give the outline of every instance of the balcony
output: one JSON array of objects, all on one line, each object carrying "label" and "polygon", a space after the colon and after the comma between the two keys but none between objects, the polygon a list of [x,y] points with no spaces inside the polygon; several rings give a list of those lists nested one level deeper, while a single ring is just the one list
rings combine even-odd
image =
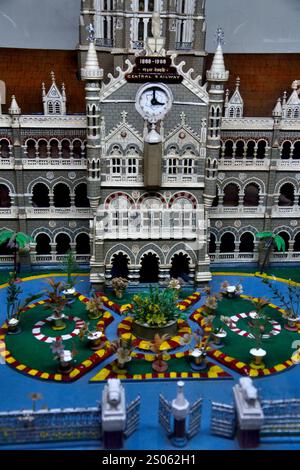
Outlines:
[{"label": "balcony", "polygon": [[6,158],[0,157],[0,168],[1,170],[8,169],[13,169],[14,167],[14,159],[11,157]]},{"label": "balcony", "polygon": [[69,170],[74,169],[81,169],[85,170],[87,167],[87,163],[86,159],[82,158],[78,159],[72,158],[68,159],[62,158],[53,159],[49,158],[42,159],[38,158],[34,158],[30,159],[22,159],[23,168],[26,169],[65,169]]},{"label": "balcony", "polygon": [[109,186],[137,186],[142,187],[143,185],[143,176],[141,175],[124,174],[112,175],[102,174],[102,183],[104,187],[106,183]]},{"label": "balcony", "polygon": [[221,158],[219,161],[219,170],[239,170],[239,171],[243,170],[247,171],[252,170],[258,171],[269,170],[270,164],[270,159],[249,159],[243,158],[239,159],[231,158]]},{"label": "balcony", "polygon": [[287,206],[289,207],[283,206],[284,207],[277,206],[273,207],[272,210],[271,216],[274,217],[286,218],[293,217],[300,217],[300,206],[296,205],[292,206]]},{"label": "balcony", "polygon": [[287,159],[285,160],[278,160],[277,163],[277,170],[288,171],[295,171],[295,170],[299,171],[300,169],[300,160]]},{"label": "balcony", "polygon": [[13,207],[6,208],[0,207],[0,216],[2,219],[11,218],[17,218],[18,216],[19,209],[18,208],[13,206]]},{"label": "balcony", "polygon": [[185,51],[189,51],[193,49],[193,42],[176,42],[176,46],[175,44],[176,50]]},{"label": "balcony", "polygon": [[50,217],[63,219],[68,218],[78,218],[87,219],[92,218],[92,210],[89,208],[85,208],[69,207],[65,208],[51,207],[46,208],[34,207],[27,207],[26,209],[27,219],[33,219],[37,218],[42,219],[46,219]]},{"label": "balcony", "polygon": [[181,185],[193,185],[197,184],[197,185],[201,182],[201,178],[197,175],[192,175],[194,174],[187,175],[179,174],[177,175],[163,175],[162,180],[162,186],[166,186],[173,187],[171,186],[178,187],[179,183]]},{"label": "balcony", "polygon": [[[50,255],[38,255],[33,253],[31,256],[31,260],[32,264],[37,265],[42,265],[58,263],[62,262],[65,258],[66,255],[48,254]],[[89,263],[90,259],[90,255],[86,254],[87,255],[76,255],[76,259],[77,263],[81,264],[85,264]],[[0,258],[0,263],[1,261],[1,256]]]},{"label": "balcony", "polygon": [[222,206],[212,207],[210,210],[210,216],[213,218],[217,218],[221,217],[228,218],[233,218],[237,217],[242,218],[247,218],[256,217],[263,218],[265,213],[265,207],[260,205],[260,206],[251,207],[243,206],[230,207]]},{"label": "balcony", "polygon": [[209,255],[212,263],[222,263],[241,262],[245,262],[245,263],[257,261],[258,257],[258,253],[248,252],[245,252],[241,253],[214,253]]},{"label": "balcony", "polygon": [[113,39],[111,38],[97,38],[96,41],[96,46],[100,47],[104,47],[111,48],[113,47]]}]

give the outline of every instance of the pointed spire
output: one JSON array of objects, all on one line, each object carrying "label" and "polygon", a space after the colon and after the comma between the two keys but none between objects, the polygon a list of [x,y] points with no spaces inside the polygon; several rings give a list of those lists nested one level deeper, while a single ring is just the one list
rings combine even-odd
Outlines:
[{"label": "pointed spire", "polygon": [[240,86],[240,77],[237,77],[236,82],[236,91],[238,91]]},{"label": "pointed spire", "polygon": [[9,114],[12,115],[19,115],[21,114],[21,110],[16,100],[15,95],[13,95],[12,98],[11,104],[9,110]]},{"label": "pointed spire", "polygon": [[62,83],[62,96],[65,101],[66,99],[66,92],[65,85],[66,84]]},{"label": "pointed spire", "polygon": [[217,47],[211,67],[211,69],[207,73],[207,79],[211,81],[227,81],[229,77],[229,73],[230,72],[226,71],[223,54],[222,45],[224,41],[224,33],[222,29],[218,27],[217,32]]},{"label": "pointed spire", "polygon": [[46,97],[46,93],[45,84],[43,81],[42,86],[42,96],[43,98]]},{"label": "pointed spire", "polygon": [[50,74],[52,82],[53,83],[55,83],[56,79],[55,78],[55,74],[52,70]]},{"label": "pointed spire", "polygon": [[283,100],[282,105],[285,106],[287,101],[287,93],[288,92],[284,91],[283,96]]},{"label": "pointed spire", "polygon": [[100,68],[99,65],[96,49],[93,41],[89,42],[89,47],[86,60],[85,67],[81,69],[82,78],[86,80],[101,80],[103,77],[103,69]]},{"label": "pointed spire", "polygon": [[282,111],[281,98],[278,98],[278,99],[273,111],[273,116],[276,117],[281,117],[282,115]]},{"label": "pointed spire", "polygon": [[226,89],[225,98],[225,102],[224,104],[226,108],[228,106],[229,98],[229,89]]}]

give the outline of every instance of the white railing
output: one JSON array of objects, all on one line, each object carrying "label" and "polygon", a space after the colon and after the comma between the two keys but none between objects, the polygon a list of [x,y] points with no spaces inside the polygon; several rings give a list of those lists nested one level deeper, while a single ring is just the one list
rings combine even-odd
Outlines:
[{"label": "white railing", "polygon": [[0,157],[0,169],[13,169],[14,167],[14,159],[12,157],[4,158]]},{"label": "white railing", "polygon": [[290,159],[286,160],[278,160],[277,163],[277,169],[282,170],[299,170],[300,168],[300,158],[299,160],[295,160]]},{"label": "white railing", "polygon": [[212,207],[210,210],[211,214],[210,214],[213,218],[221,216],[228,217],[232,216],[237,215],[242,218],[252,216],[252,215],[257,217],[258,216],[263,217],[263,216],[265,212],[265,207],[263,206],[257,206],[253,207],[245,206],[238,206],[232,207],[222,206],[218,206],[216,207]]},{"label": "white railing", "polygon": [[3,218],[14,218],[18,216],[18,209],[17,207],[3,208],[0,207],[0,216]]},{"label": "white railing", "polygon": [[238,168],[236,169],[241,170],[244,168],[247,170],[251,169],[256,170],[266,170],[269,168],[270,164],[270,160],[266,158],[262,159],[253,158],[251,159],[241,158],[243,159],[227,158],[221,158],[219,161],[219,170],[226,170],[234,168]]},{"label": "white railing", "polygon": [[127,185],[128,183],[133,184],[137,184],[142,185],[143,183],[143,175],[128,175],[124,174],[120,175],[108,175],[103,173],[101,176],[102,176],[102,181],[105,185],[105,183],[114,184],[122,184]]},{"label": "white railing", "polygon": [[74,168],[79,169],[87,169],[87,162],[85,158],[76,159],[72,158],[67,159],[65,158],[47,158],[43,159],[39,158],[34,158],[30,159],[28,158],[22,160],[23,168],[26,169],[34,167],[36,169],[42,168],[46,169],[50,168],[55,169],[65,168],[70,169]]},{"label": "white railing", "polygon": [[253,252],[242,252],[238,253],[214,253],[210,254],[211,263],[212,262],[221,262],[223,263],[235,261],[236,262],[245,262],[245,263],[253,261],[257,261],[258,257],[258,254]]},{"label": "white railing", "polygon": [[293,216],[298,217],[300,216],[300,206],[296,205],[293,206],[285,207],[276,206],[272,208],[272,216],[275,217],[279,217],[277,216],[284,217],[289,217]]},{"label": "white railing", "polygon": [[14,258],[13,255],[0,255],[0,264],[13,264],[14,260],[13,262]]},{"label": "white railing", "polygon": [[[56,254],[40,255],[32,254],[31,256],[31,260],[32,264],[41,264],[39,265],[50,263],[50,264],[54,263],[58,263],[64,260],[66,256],[66,255],[62,254],[60,255]],[[76,261],[79,263],[88,263],[90,259],[90,255],[76,255]]]},{"label": "white railing", "polygon": [[31,207],[26,207],[27,218],[47,218],[53,216],[59,218],[92,218],[92,210],[89,208],[77,208],[73,206],[73,207],[62,208],[52,207],[47,208]]},{"label": "white railing", "polygon": [[178,175],[163,175],[163,176],[162,180],[163,184],[188,184],[197,183],[198,181],[198,176],[196,175],[184,175],[180,174]]}]

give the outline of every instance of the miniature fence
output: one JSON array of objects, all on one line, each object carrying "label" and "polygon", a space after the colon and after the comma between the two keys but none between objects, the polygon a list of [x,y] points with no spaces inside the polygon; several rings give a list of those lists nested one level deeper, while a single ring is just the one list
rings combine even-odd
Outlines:
[{"label": "miniature fence", "polygon": [[285,436],[300,435],[300,399],[287,399],[285,400],[263,400],[261,403],[264,414],[264,423],[260,432],[261,437],[274,436]]},{"label": "miniature fence", "polygon": [[211,428],[212,434],[231,439],[234,437],[236,429],[236,421],[235,410],[233,406],[215,402],[212,402]]},{"label": "miniature fence", "polygon": [[9,444],[34,443],[66,441],[89,440],[100,440],[101,436],[101,408],[72,408],[68,409],[63,409],[41,410],[34,412],[29,410],[0,413],[0,445]]}]

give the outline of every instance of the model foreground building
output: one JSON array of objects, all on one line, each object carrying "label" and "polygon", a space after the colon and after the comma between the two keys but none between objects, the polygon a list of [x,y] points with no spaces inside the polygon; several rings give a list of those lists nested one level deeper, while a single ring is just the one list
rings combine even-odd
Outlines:
[{"label": "model foreground building", "polygon": [[[256,261],[258,256],[255,233],[264,230],[280,233],[286,241],[287,252],[273,254],[273,260],[282,259],[296,261],[300,255],[299,205],[300,179],[300,103],[297,80],[300,76],[299,55],[223,55],[221,29],[217,33],[216,51],[213,57],[205,55],[205,2],[192,0],[164,1],[143,1],[83,0],[80,21],[80,43],[77,52],[0,50],[1,65],[0,166],[0,203],[1,227],[26,232],[36,240],[29,256],[22,261],[32,265],[46,266],[57,262],[72,247],[77,253],[79,263],[90,263],[91,282],[100,288],[115,275],[128,276],[132,283],[162,281],[170,275],[204,283],[210,280],[211,263]],[[3,265],[8,265],[11,259],[8,249],[2,245],[0,260]],[[292,92],[283,92],[292,85]]]}]

